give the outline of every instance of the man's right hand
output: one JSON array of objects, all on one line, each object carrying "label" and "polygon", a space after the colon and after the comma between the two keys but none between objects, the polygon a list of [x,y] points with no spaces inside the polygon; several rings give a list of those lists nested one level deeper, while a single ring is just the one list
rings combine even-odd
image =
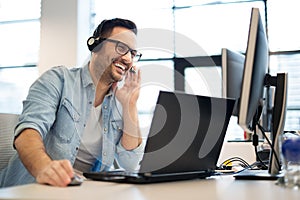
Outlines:
[{"label": "man's right hand", "polygon": [[73,169],[69,160],[53,160],[55,161],[51,161],[49,165],[38,173],[36,177],[37,182],[43,184],[48,184],[54,186],[64,187],[68,185],[71,181],[71,179],[74,175],[74,173]]}]

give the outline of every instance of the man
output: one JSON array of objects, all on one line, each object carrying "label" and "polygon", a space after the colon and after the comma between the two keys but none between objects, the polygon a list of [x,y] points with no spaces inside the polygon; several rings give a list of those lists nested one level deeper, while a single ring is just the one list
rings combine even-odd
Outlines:
[{"label": "man", "polygon": [[[103,171],[111,169],[115,160],[123,169],[132,170],[136,169],[143,153],[143,148],[136,107],[139,94],[141,75],[139,70],[135,69],[134,62],[139,60],[142,55],[135,50],[137,29],[135,24],[128,20],[116,18],[109,20],[105,20],[98,26],[93,35],[88,40],[88,46],[91,51],[91,57],[89,63],[82,68],[68,69],[62,66],[53,68],[46,72],[31,86],[27,98],[23,103],[23,109],[20,120],[15,129],[15,136],[14,145],[18,153],[11,160],[8,166],[0,174],[0,187],[36,182],[56,186],[66,186],[70,183],[75,171]],[[116,84],[125,77],[123,86],[119,88]]]}]

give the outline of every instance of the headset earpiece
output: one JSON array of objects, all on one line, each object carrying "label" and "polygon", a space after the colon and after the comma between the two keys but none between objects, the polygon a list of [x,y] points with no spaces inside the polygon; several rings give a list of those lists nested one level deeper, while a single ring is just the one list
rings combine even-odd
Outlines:
[{"label": "headset earpiece", "polygon": [[89,50],[92,51],[93,51],[93,50],[98,44],[97,40],[98,42],[97,38],[96,40],[93,36],[91,37],[87,40],[87,45]]},{"label": "headset earpiece", "polygon": [[100,46],[99,45],[105,40],[102,38],[96,38],[93,36],[91,37],[87,40],[87,45],[90,51],[95,51],[99,50]]}]

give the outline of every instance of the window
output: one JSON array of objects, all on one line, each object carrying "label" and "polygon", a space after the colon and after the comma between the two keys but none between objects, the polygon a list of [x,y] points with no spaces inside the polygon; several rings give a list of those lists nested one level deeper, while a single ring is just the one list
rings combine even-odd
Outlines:
[{"label": "window", "polygon": [[1,57],[0,64],[0,85],[1,83],[0,92],[0,112],[7,113],[20,113],[22,109],[22,102],[25,98],[30,85],[38,75],[38,71],[36,67],[38,58],[40,25],[39,19],[40,17],[40,0],[28,0],[24,1],[14,0],[0,0],[0,53]]},{"label": "window", "polygon": [[39,20],[40,16],[40,0],[28,0],[24,1],[14,0],[0,0],[0,41],[1,45],[0,48],[0,52],[1,58],[0,67],[14,66],[35,65],[38,59],[40,24]]},{"label": "window", "polygon": [[[179,5],[176,4],[175,11],[175,28],[176,32],[179,32],[193,41],[203,48],[207,55],[220,55],[222,47],[233,49],[236,51],[245,52],[247,43],[248,29],[250,20],[251,8],[254,7],[260,8],[261,13],[264,18],[264,3],[261,1],[239,1],[235,4],[233,0],[231,3],[226,2],[209,3],[211,1],[205,1],[206,3],[200,3],[204,1],[194,1],[192,5],[187,4],[185,0],[181,0]],[[199,52],[193,49],[185,56],[199,56]]]},{"label": "window", "polygon": [[26,97],[30,86],[36,78],[38,74],[36,67],[23,67],[15,68],[12,67],[8,68],[0,69],[0,111],[2,113],[10,113],[19,114],[22,110],[22,102]]},{"label": "window", "polygon": [[283,52],[279,54],[274,54],[270,56],[270,58],[271,74],[274,75],[278,72],[288,72],[288,89],[287,110],[287,114],[286,119],[285,130],[299,130],[300,128],[300,112],[299,114],[300,106],[300,80],[299,82],[300,73],[299,69],[300,65],[300,53],[285,53]]},{"label": "window", "polygon": [[271,52],[286,51],[300,50],[300,27],[296,25],[298,22],[299,17],[300,19],[300,14],[298,10],[299,6],[297,0],[290,0],[280,1],[267,1],[268,15],[268,26],[269,46]]},{"label": "window", "polygon": [[300,97],[299,92],[300,84],[299,79],[300,75],[299,71],[300,63],[300,30],[299,26],[295,26],[298,22],[300,15],[297,9],[298,7],[298,1],[294,0],[287,0],[285,1],[272,1],[272,3],[268,1],[267,7],[268,9],[268,33],[269,37],[270,57],[270,71],[273,75],[277,72],[283,71],[288,72],[288,89],[287,112],[285,128],[287,130],[300,130]]}]

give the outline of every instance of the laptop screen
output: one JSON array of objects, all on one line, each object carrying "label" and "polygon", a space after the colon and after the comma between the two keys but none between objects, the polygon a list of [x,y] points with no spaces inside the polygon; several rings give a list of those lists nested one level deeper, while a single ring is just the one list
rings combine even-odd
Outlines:
[{"label": "laptop screen", "polygon": [[140,173],[149,173],[156,174],[201,171],[207,171],[214,170],[221,150],[228,125],[235,101],[230,99],[193,95],[180,92],[172,92],[160,91],[153,117],[148,138],[146,144],[144,156],[141,162]]}]

